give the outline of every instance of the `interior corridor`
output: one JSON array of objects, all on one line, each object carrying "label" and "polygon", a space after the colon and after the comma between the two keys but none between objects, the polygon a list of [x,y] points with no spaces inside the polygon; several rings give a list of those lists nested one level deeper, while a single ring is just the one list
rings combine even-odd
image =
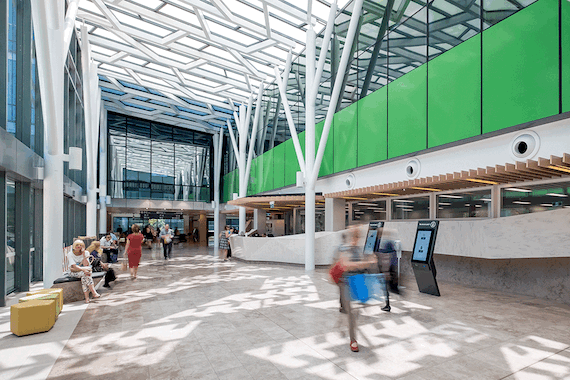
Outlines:
[{"label": "interior corridor", "polygon": [[[145,250],[138,280],[132,281],[124,271],[110,291],[105,291],[102,300],[89,304],[66,344],[49,372],[49,379],[282,379],[565,379],[570,375],[570,306],[532,298],[444,283],[440,285],[442,298],[419,293],[413,279],[405,282],[405,293],[392,299],[392,313],[381,312],[379,306],[369,306],[362,310],[358,319],[360,353],[349,352],[346,316],[338,312],[338,289],[327,281],[327,270],[319,269],[313,274],[307,274],[303,268],[280,265],[252,264],[237,261],[221,262],[215,260],[211,249],[178,246],[173,251],[173,258],[165,262],[159,250]],[[48,334],[54,342],[67,332],[59,331],[19,338],[3,331],[0,337],[0,356],[4,356],[0,370],[0,378],[37,378],[42,363],[50,363],[46,354],[31,358],[16,371],[10,371],[17,359],[5,362],[11,346],[23,347]],[[65,306],[68,312],[82,306],[77,303]]]}]

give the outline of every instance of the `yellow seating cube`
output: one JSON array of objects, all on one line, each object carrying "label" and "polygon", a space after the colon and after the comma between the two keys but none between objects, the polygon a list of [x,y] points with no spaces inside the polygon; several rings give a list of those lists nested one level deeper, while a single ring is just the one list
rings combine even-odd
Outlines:
[{"label": "yellow seating cube", "polygon": [[33,300],[52,300],[56,301],[56,317],[60,315],[61,310],[59,300],[59,295],[56,293],[38,293],[32,295],[26,296],[19,299],[20,304],[21,303],[26,302]]},{"label": "yellow seating cube", "polygon": [[58,294],[58,300],[60,313],[62,311],[63,307],[63,289],[59,288],[51,288],[49,289],[42,289],[31,291],[26,293],[26,296],[29,296],[42,293],[45,294]]},{"label": "yellow seating cube", "polygon": [[32,300],[12,305],[10,309],[10,324],[11,330],[15,335],[20,336],[49,331],[55,323],[56,317],[56,304],[57,302],[54,298],[49,300]]}]

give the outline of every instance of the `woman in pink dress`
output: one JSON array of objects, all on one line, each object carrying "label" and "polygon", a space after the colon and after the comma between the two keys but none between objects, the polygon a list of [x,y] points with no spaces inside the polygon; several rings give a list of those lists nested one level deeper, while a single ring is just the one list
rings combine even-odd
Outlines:
[{"label": "woman in pink dress", "polygon": [[140,228],[137,224],[133,224],[131,228],[132,233],[127,236],[127,241],[125,249],[127,253],[128,257],[129,265],[130,270],[132,279],[136,279],[137,275],[138,268],[141,257],[142,251],[142,245],[144,238],[143,234],[140,232]]}]

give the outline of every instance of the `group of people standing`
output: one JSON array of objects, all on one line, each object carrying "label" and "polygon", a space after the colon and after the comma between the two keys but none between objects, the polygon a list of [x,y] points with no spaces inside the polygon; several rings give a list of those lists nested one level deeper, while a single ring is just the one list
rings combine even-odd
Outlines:
[{"label": "group of people standing", "polygon": [[233,227],[226,225],[224,231],[221,232],[219,236],[219,250],[220,248],[219,258],[224,261],[228,261],[231,256],[231,247],[229,242],[229,238],[233,235],[238,233]]}]

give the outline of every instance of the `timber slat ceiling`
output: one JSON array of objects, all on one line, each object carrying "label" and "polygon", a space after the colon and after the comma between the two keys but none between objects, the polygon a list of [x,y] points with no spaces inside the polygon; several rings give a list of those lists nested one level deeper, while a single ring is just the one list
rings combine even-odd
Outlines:
[{"label": "timber slat ceiling", "polygon": [[396,182],[361,188],[325,194],[324,198],[344,198],[348,200],[352,198],[372,199],[387,196],[400,196],[469,188],[546,179],[556,177],[565,177],[570,175],[570,154],[564,153],[562,157],[555,156],[522,162],[518,161],[514,164],[508,163],[491,167],[472,169],[459,172],[449,173],[428,177],[419,178],[414,180]]},{"label": "timber slat ceiling", "polygon": [[[259,209],[263,209],[269,212],[281,212],[289,210],[293,208],[304,207],[305,201],[305,195],[277,195],[273,196],[267,195],[269,196],[259,196],[239,198],[239,199],[229,201],[228,204],[238,206]],[[321,195],[316,195],[317,208],[320,204],[324,205],[324,201],[325,197]],[[270,202],[274,202],[274,207],[270,208]]]}]

